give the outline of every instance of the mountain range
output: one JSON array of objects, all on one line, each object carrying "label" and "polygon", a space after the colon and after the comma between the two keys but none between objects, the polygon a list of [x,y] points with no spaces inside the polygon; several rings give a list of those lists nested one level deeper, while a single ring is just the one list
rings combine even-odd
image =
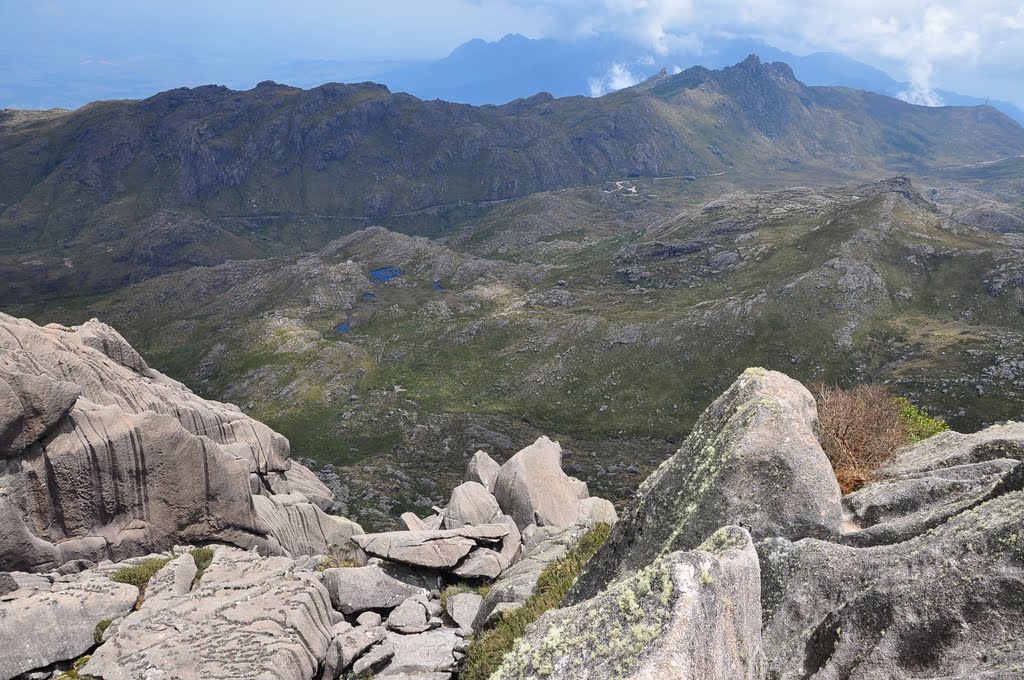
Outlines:
[{"label": "mountain range", "polygon": [[667,73],[599,98],[537,95],[496,107],[426,101],[373,84],[330,84],[307,90],[266,82],[244,93],[217,87],[172,90],[142,101],[98,102],[72,112],[3,112],[0,122],[0,301],[7,313],[72,325],[96,316],[112,324],[159,369],[210,398],[234,402],[290,439],[293,451],[331,487],[343,512],[370,527],[387,525],[400,511],[429,509],[460,477],[466,454],[481,448],[506,458],[518,443],[547,433],[562,440],[567,471],[587,479],[595,493],[622,502],[689,432],[700,409],[750,364],[780,369],[806,382],[883,382],[964,430],[1019,416],[1024,387],[1024,129],[992,107],[924,107],[850,88],[804,85],[784,63],[766,64],[752,56],[731,67]]},{"label": "mountain range", "polygon": [[[648,78],[663,69],[670,73],[697,64],[710,68],[723,68],[742,60],[748,54],[757,54],[764,62],[782,61],[792,68],[797,78],[808,85],[844,86],[896,97],[913,90],[910,83],[896,79],[880,69],[835,52],[821,52],[799,55],[774,47],[756,39],[703,35],[700,57],[674,54],[664,56],[606,35],[569,42],[552,39],[532,39],[512,33],[495,42],[476,39],[462,44],[444,58],[435,61],[357,65],[327,61],[303,61],[278,68],[274,77],[293,83],[320,82],[336,78],[338,73],[359,74],[386,84],[393,90],[407,92],[425,99],[439,99],[475,104],[500,104],[546,91],[557,97],[599,94]],[[965,95],[939,88],[935,93],[944,104],[969,106],[988,103],[1024,125],[1024,113],[1018,105],[1000,99]],[[619,80],[613,83],[607,76],[617,65]]]},{"label": "mountain range", "polygon": [[214,86],[169,91],[141,101],[98,102],[72,112],[1,112],[0,117],[0,301],[74,290],[80,293],[109,289],[176,268],[317,248],[360,227],[382,223],[405,233],[434,235],[492,205],[534,193],[625,178],[730,176],[745,186],[771,186],[812,176],[816,184],[877,176],[881,172],[920,172],[1024,154],[1024,129],[991,107],[920,107],[860,90],[802,85],[784,63],[765,64],[754,56],[717,72],[699,66],[675,75],[662,74],[636,86],[600,98],[535,96],[494,108],[422,100],[373,84],[328,84],[308,91],[268,82],[242,93]]}]

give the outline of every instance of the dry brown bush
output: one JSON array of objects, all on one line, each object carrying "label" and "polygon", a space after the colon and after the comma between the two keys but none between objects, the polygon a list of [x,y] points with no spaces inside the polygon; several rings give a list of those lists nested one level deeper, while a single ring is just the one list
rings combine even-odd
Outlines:
[{"label": "dry brown bush", "polygon": [[821,446],[829,458],[843,493],[850,493],[871,480],[877,470],[891,458],[896,449],[909,441],[903,417],[904,407],[886,386],[865,384],[846,389],[819,384],[811,387],[817,401]]}]

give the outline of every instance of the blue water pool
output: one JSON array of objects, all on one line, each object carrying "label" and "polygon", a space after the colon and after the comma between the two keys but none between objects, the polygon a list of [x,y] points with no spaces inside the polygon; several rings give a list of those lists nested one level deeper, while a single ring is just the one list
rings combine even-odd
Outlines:
[{"label": "blue water pool", "polygon": [[364,293],[362,297],[365,299],[376,299],[376,295],[372,293]]},{"label": "blue water pool", "polygon": [[439,291],[445,291],[445,288],[443,288],[439,281],[434,281],[432,284],[433,288],[434,288]]},{"label": "blue water pool", "polygon": [[376,269],[369,272],[372,277],[378,281],[384,283],[389,281],[402,275],[401,269],[397,267],[383,267],[385,268]]},{"label": "blue water pool", "polygon": [[352,330],[353,317],[351,312],[347,312],[346,322],[341,323],[334,327],[335,332],[342,333],[346,333]]}]

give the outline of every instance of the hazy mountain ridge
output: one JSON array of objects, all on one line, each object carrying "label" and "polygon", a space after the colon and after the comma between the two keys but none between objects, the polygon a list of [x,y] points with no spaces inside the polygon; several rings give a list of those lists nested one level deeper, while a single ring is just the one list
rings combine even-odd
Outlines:
[{"label": "hazy mountain ridge", "polygon": [[[729,172],[756,182],[786,174],[834,181],[889,170],[918,170],[983,161],[1024,153],[1024,129],[990,107],[929,109],[850,89],[805,87],[785,65],[765,65],[753,58],[719,72],[696,67],[675,76],[665,75],[602,98],[536,96],[493,108],[420,100],[373,84],[326,85],[307,91],[266,82],[244,93],[213,86],[175,90],[138,102],[99,102],[66,114],[6,112],[0,116],[0,235],[6,244],[0,253],[0,270],[8,283],[0,300],[47,293],[106,289],[178,267],[320,247],[331,239],[377,220],[411,233],[434,234],[476,207],[548,190],[628,177],[700,176]],[[139,224],[147,225],[145,239],[135,239]]]}]

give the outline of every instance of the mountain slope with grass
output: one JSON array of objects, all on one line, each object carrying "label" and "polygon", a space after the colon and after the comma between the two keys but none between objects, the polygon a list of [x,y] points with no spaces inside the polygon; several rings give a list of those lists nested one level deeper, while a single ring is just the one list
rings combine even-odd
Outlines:
[{"label": "mountain slope with grass", "polygon": [[513,444],[546,432],[564,442],[568,471],[591,480],[592,490],[621,502],[690,430],[698,411],[751,362],[783,370],[809,384],[881,382],[963,431],[1019,415],[1024,397],[1024,241],[1018,231],[967,225],[905,176],[866,184],[759,192],[680,179],[623,181],[534,195],[497,207],[482,219],[468,221],[440,240],[409,236],[379,227],[362,230],[305,255],[230,262],[156,277],[113,294],[43,301],[16,308],[22,315],[71,323],[97,316],[117,326],[158,368],[192,385],[204,396],[235,402],[291,439],[296,456],[314,461],[351,516],[372,526],[408,509],[424,511],[456,480],[471,453],[483,447],[499,460],[514,452]]}]

